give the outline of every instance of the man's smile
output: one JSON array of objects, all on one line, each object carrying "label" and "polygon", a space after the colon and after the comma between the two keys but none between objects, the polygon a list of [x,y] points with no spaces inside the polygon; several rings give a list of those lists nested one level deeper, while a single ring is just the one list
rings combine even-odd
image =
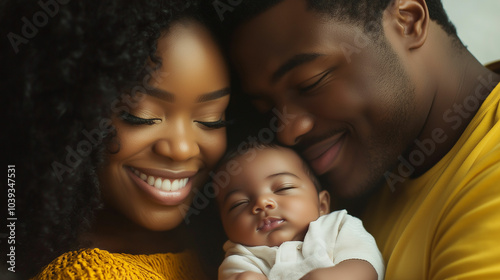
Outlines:
[{"label": "man's smile", "polygon": [[315,144],[307,149],[302,153],[304,157],[308,160],[313,170],[318,174],[322,174],[326,172],[332,163],[337,157],[340,152],[344,142],[345,136],[348,133],[344,131],[345,132],[338,133],[333,136]]}]

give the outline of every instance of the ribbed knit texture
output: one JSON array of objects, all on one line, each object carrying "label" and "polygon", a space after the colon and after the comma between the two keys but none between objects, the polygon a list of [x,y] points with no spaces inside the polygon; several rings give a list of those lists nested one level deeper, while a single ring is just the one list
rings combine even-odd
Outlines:
[{"label": "ribbed knit texture", "polygon": [[107,251],[98,249],[82,249],[82,250],[65,253],[53,261],[38,275],[33,279],[37,280],[56,279],[150,279],[154,280],[159,279],[206,279],[202,271],[201,266],[195,254],[189,251],[179,253],[175,253],[144,255],[136,255],[116,253],[111,253]]}]

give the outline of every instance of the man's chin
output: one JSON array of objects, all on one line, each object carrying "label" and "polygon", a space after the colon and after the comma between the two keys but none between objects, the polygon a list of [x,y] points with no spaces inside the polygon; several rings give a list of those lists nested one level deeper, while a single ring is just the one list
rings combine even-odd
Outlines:
[{"label": "man's chin", "polygon": [[332,195],[340,199],[349,200],[354,200],[359,199],[371,194],[376,190],[383,186],[385,181],[383,177],[375,178],[369,178],[366,176],[337,176],[329,174],[324,174],[326,175],[320,177],[320,181],[322,185],[326,189],[331,192]]},{"label": "man's chin", "polygon": [[345,180],[351,183],[341,184],[339,183],[335,185],[331,183],[327,183],[322,180],[323,186],[331,186],[326,190],[330,191],[332,197],[331,204],[331,209],[347,209],[349,213],[355,216],[360,216],[363,212],[371,196],[383,187],[385,182],[383,178],[379,179],[360,181],[350,180],[346,178]]}]

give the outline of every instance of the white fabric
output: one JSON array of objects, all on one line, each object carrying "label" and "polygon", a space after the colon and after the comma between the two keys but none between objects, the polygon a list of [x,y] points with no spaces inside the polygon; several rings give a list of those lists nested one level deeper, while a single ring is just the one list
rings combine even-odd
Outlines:
[{"label": "white fabric", "polygon": [[377,272],[379,280],[384,279],[384,265],[382,257],[374,239],[364,228],[360,220],[348,214],[344,209],[322,216],[315,221],[310,223],[308,231],[303,241],[287,241],[278,247],[258,246],[250,247],[228,241],[223,245],[227,256],[219,268],[219,279],[225,279],[233,274],[248,271],[252,271],[264,274],[271,280],[278,279],[284,279],[288,280],[299,279],[307,273],[317,268],[329,267],[349,259],[358,259],[367,261],[374,267]]}]

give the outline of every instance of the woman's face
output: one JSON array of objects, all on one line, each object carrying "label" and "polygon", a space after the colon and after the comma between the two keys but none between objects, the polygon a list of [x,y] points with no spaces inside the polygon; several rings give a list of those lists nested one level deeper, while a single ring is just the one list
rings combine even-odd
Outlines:
[{"label": "woman's face", "polygon": [[[175,24],[158,40],[157,55],[162,60],[161,67],[156,70],[151,70],[144,80],[144,85],[132,89],[133,97],[121,103],[120,109],[113,115],[113,123],[117,130],[116,143],[117,153],[109,153],[106,164],[99,173],[104,202],[119,211],[135,223],[152,230],[170,230],[179,225],[191,202],[195,189],[199,188],[208,178],[208,174],[222,155],[226,148],[225,111],[229,101],[229,77],[223,58],[207,30],[198,23],[190,21]],[[154,69],[154,64],[150,62],[149,69]]]}]

